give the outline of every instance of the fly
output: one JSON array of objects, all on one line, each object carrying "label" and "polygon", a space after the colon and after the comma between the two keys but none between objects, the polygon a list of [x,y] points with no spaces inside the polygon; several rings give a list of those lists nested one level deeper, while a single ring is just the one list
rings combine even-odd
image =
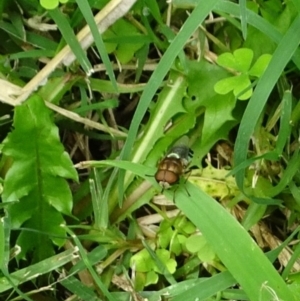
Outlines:
[{"label": "fly", "polygon": [[189,139],[187,136],[183,136],[174,144],[168,152],[166,156],[161,160],[158,166],[158,169],[155,175],[155,180],[164,188],[162,189],[167,189],[174,184],[178,183],[179,179],[185,172],[191,160],[193,155],[193,151],[188,147]]}]

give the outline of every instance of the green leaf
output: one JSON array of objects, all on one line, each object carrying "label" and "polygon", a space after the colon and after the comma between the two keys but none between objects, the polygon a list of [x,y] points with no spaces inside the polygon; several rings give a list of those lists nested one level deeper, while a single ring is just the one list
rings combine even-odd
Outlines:
[{"label": "green leaf", "polygon": [[184,217],[183,219],[176,219],[174,225],[180,232],[181,233],[187,234],[191,234],[195,232],[196,230],[196,226],[195,228],[194,224],[189,221]]},{"label": "green leaf", "polygon": [[[174,235],[174,232],[171,227],[170,222],[166,221],[162,221],[161,225],[160,226],[160,230],[157,236],[158,236],[158,242],[161,248],[167,248],[167,247],[169,244],[173,235]],[[163,227],[165,226],[162,224],[167,224],[167,227]]]},{"label": "green leaf", "polygon": [[[251,82],[248,75],[244,74],[243,74],[234,78],[235,80],[235,87],[233,91],[234,95],[240,100],[246,100],[250,98],[253,92],[253,88],[251,86]],[[242,94],[241,93],[246,90],[246,92]]]},{"label": "green leaf", "polygon": [[52,241],[61,246],[64,240],[54,238],[54,236],[65,237],[65,232],[60,226],[64,221],[62,214],[71,215],[72,203],[72,196],[68,184],[64,178],[77,180],[77,174],[68,155],[61,144],[59,139],[58,128],[53,124],[49,111],[40,97],[33,95],[30,99],[20,106],[16,107],[14,119],[14,130],[8,136],[4,143],[3,153],[13,159],[13,163],[5,176],[3,193],[2,197],[4,202],[20,201],[10,205],[7,210],[11,219],[12,227],[19,228],[21,225],[41,232],[37,234],[33,231],[21,233],[19,239],[22,250],[21,257],[31,249],[36,248],[36,260],[42,260],[47,253],[51,254],[51,248],[46,248],[50,245],[49,235],[53,234]]},{"label": "green leaf", "polygon": [[103,37],[104,45],[105,43],[105,48],[108,54],[109,54],[116,50],[118,44],[117,42],[113,42],[105,41],[117,37],[115,33],[110,29],[109,29],[105,31],[102,36]]},{"label": "green leaf", "polygon": [[124,40],[119,42],[116,50],[116,54],[120,62],[125,64],[129,62],[133,57],[136,51],[140,49],[143,45],[142,43],[133,43],[132,40],[132,36],[137,37],[141,36],[141,35],[137,28],[127,21],[123,19],[120,19],[112,26],[112,30],[116,33],[117,37],[123,38],[127,39],[124,42]]},{"label": "green leaf", "polygon": [[207,241],[203,235],[194,235],[189,237],[186,241],[186,247],[189,252],[193,253],[197,253],[198,258],[202,261],[210,263],[213,262],[216,257],[215,253],[207,242]]},{"label": "green leaf", "polygon": [[[241,75],[239,76],[226,78],[217,82],[214,87],[215,91],[223,96],[233,90],[235,96],[239,95],[244,89],[251,85],[251,83],[247,75]],[[244,95],[244,94],[239,97],[240,100]]]},{"label": "green leaf", "polygon": [[248,74],[252,76],[255,76],[259,78],[264,72],[268,65],[272,57],[272,55],[268,54],[263,54],[258,58],[252,67],[249,71]]},{"label": "green leaf", "polygon": [[223,95],[225,95],[234,89],[235,87],[236,82],[235,77],[227,77],[229,78],[225,78],[219,81],[214,85],[214,89],[216,93]]},{"label": "green leaf", "polygon": [[40,0],[40,2],[41,6],[45,8],[46,9],[50,10],[54,9],[58,6],[59,2],[58,0]]},{"label": "green leaf", "polygon": [[[173,274],[176,270],[177,262],[172,258],[170,258],[170,254],[171,255],[169,251],[164,249],[157,249],[155,253],[160,260],[165,266],[168,269],[169,273]],[[163,273],[162,272],[159,267],[155,265],[153,270],[159,273]]]},{"label": "green leaf", "polygon": [[248,48],[241,48],[234,51],[234,55],[236,64],[236,68],[235,69],[240,72],[244,73],[248,71],[251,65],[253,59],[253,55],[254,55],[252,50]]},{"label": "green leaf", "polygon": [[225,53],[220,55],[217,59],[217,63],[221,66],[226,68],[230,68],[236,70],[236,71],[244,73],[248,71],[251,65],[253,57],[253,52],[251,49],[245,48],[242,48],[235,50],[233,54],[229,53]]},{"label": "green leaf", "polygon": [[[263,73],[267,66],[272,56],[266,54],[261,56],[256,62],[252,68],[248,71],[250,67],[252,61],[253,55],[253,51],[249,49],[243,48],[235,51],[233,56],[229,53],[222,54],[219,58],[218,63],[226,67],[226,62],[228,67],[233,68],[243,73],[237,76],[226,78],[219,81],[215,84],[214,89],[218,94],[224,95],[228,93],[233,90],[235,96],[240,100],[246,100],[250,98],[254,90],[249,86],[251,86],[251,82],[249,78],[249,75],[260,77]],[[244,90],[248,90],[245,93],[241,94]]]},{"label": "green leaf", "polygon": [[[144,288],[147,284],[147,279],[146,273],[138,272],[136,272],[135,275],[134,283],[134,287],[136,291],[143,291]],[[150,279],[148,283],[151,284],[151,277],[149,277]]]},{"label": "green leaf", "polygon": [[152,285],[150,284],[155,284],[157,283],[159,278],[158,279],[158,274],[153,271],[149,271],[151,272],[146,273],[146,277],[145,286]]},{"label": "green leaf", "polygon": [[[66,234],[64,229],[59,226],[65,222],[62,215],[52,207],[46,204],[43,207],[47,214],[41,214],[44,218],[42,222],[39,217],[39,212],[34,212],[32,218],[29,219],[21,226],[27,229],[36,229],[42,232],[36,234],[31,231],[23,230],[20,234],[17,240],[17,244],[21,247],[21,252],[18,256],[18,258],[24,258],[26,254],[34,248],[36,251],[34,252],[33,261],[38,262],[55,254],[52,243],[54,243],[60,247],[64,246]],[[18,214],[17,205],[9,212],[12,216],[14,214]],[[29,202],[24,201],[25,204],[29,204]],[[41,213],[41,206],[39,206],[40,211]],[[56,237],[51,237],[52,234]]]},{"label": "green leaf", "polygon": [[153,261],[149,253],[146,249],[143,249],[131,257],[130,262],[130,266],[136,270],[138,272],[148,272],[154,269],[154,265]]},{"label": "green leaf", "polygon": [[40,87],[39,91],[36,93],[42,98],[46,101],[50,102],[57,105],[61,100],[63,98],[64,94],[68,92],[72,87],[80,78],[80,76],[74,75],[70,73],[66,73],[66,74],[58,76],[59,77],[52,77],[47,79],[47,82],[44,86]]},{"label": "green leaf", "polygon": [[186,247],[189,252],[194,253],[198,252],[203,245],[204,241],[200,235],[195,235],[188,237],[186,241]]},{"label": "green leaf", "polygon": [[182,253],[183,247],[184,242],[185,244],[186,238],[184,235],[182,235],[179,234],[174,237],[173,238],[170,243],[170,251],[176,255],[178,256]]},{"label": "green leaf", "polygon": [[[160,93],[157,102],[156,106],[151,110],[151,114],[150,119],[147,124],[144,130],[145,133],[138,143],[136,145],[134,153],[132,160],[134,162],[143,162],[153,147],[161,137],[163,137],[166,124],[170,121],[171,118],[177,114],[181,114],[186,112],[185,108],[183,107],[182,100],[186,94],[187,84],[185,77],[181,74],[177,72],[172,72],[169,77],[169,79],[164,88]],[[173,138],[175,140],[187,132],[188,129],[180,129]],[[170,140],[166,146],[167,147],[174,141]]]},{"label": "green leaf", "polygon": [[218,65],[223,67],[225,68],[229,68],[236,69],[236,61],[234,55],[231,53],[228,52],[224,53],[219,56],[218,55],[217,61],[216,61]]},{"label": "green leaf", "polygon": [[[235,123],[229,121],[233,120],[231,113],[235,106],[236,101],[232,93],[225,96],[218,95],[214,90],[214,86],[218,81],[228,77],[229,73],[219,66],[214,66],[208,63],[202,61],[201,63],[189,62],[188,85],[188,93],[190,97],[184,104],[190,116],[193,112],[194,116],[201,108],[205,107],[204,124],[199,131],[202,131],[201,145],[200,143],[193,146],[194,156],[192,164],[198,165],[203,157],[218,140],[226,138],[230,129]],[[200,87],[205,87],[205,89],[199,88]],[[222,118],[219,117],[221,113]],[[193,101],[190,99],[196,99]]]}]

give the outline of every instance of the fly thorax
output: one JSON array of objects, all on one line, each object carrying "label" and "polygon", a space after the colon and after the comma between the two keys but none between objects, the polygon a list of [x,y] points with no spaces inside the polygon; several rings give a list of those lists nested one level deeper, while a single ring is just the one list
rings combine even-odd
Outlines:
[{"label": "fly thorax", "polygon": [[171,150],[169,154],[166,156],[169,158],[173,158],[180,159],[181,162],[184,168],[187,167],[191,160],[193,156],[193,154],[192,150],[188,147],[183,145],[178,145],[180,146],[174,146]]}]

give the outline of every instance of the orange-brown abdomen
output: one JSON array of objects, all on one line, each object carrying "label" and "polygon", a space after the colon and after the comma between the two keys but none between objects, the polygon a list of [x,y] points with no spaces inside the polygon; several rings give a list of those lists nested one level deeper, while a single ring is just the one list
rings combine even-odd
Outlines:
[{"label": "orange-brown abdomen", "polygon": [[183,172],[183,168],[181,160],[178,158],[164,158],[160,163],[158,167],[158,170],[155,175],[155,178],[158,183],[167,183],[170,185],[174,184],[174,183],[178,182],[179,178],[182,174]]}]

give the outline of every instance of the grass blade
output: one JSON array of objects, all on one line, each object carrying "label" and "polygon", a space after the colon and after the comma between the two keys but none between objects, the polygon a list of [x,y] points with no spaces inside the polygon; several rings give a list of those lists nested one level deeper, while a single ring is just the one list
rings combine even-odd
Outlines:
[{"label": "grass blade", "polygon": [[[269,292],[274,291],[279,300],[296,300],[280,276],[265,255],[241,225],[237,222],[235,218],[231,215],[213,199],[209,196],[190,183],[186,183],[186,188],[191,196],[189,197],[184,188],[179,188],[176,192],[176,204],[197,227],[198,227],[217,254],[233,276],[243,288],[250,300],[269,300],[275,296]],[[173,191],[164,191],[167,197],[172,199]]]},{"label": "grass blade", "polygon": [[62,13],[57,7],[56,9],[47,11],[51,17],[57,25],[63,37],[69,46],[72,50],[78,61],[82,67],[86,74],[90,74],[92,71],[92,67],[86,55],[76,37],[73,31],[73,30]]},{"label": "grass blade", "polygon": [[83,15],[90,28],[92,34],[97,48],[99,53],[106,68],[106,71],[112,84],[115,91],[116,93],[118,90],[116,80],[110,60],[107,53],[100,33],[96,24],[89,4],[87,0],[76,0],[77,4]]},{"label": "grass blade", "polygon": [[[259,80],[256,88],[252,96],[246,109],[240,125],[235,146],[234,155],[234,161],[236,166],[237,166],[247,159],[248,143],[253,132],[256,124],[263,109],[272,90],[285,67],[293,55],[299,44],[300,38],[298,34],[298,29],[300,26],[300,16],[298,16],[282,39],[273,55],[269,65],[263,75]],[[245,170],[244,169],[237,172],[236,179],[239,188],[242,190]]]}]

